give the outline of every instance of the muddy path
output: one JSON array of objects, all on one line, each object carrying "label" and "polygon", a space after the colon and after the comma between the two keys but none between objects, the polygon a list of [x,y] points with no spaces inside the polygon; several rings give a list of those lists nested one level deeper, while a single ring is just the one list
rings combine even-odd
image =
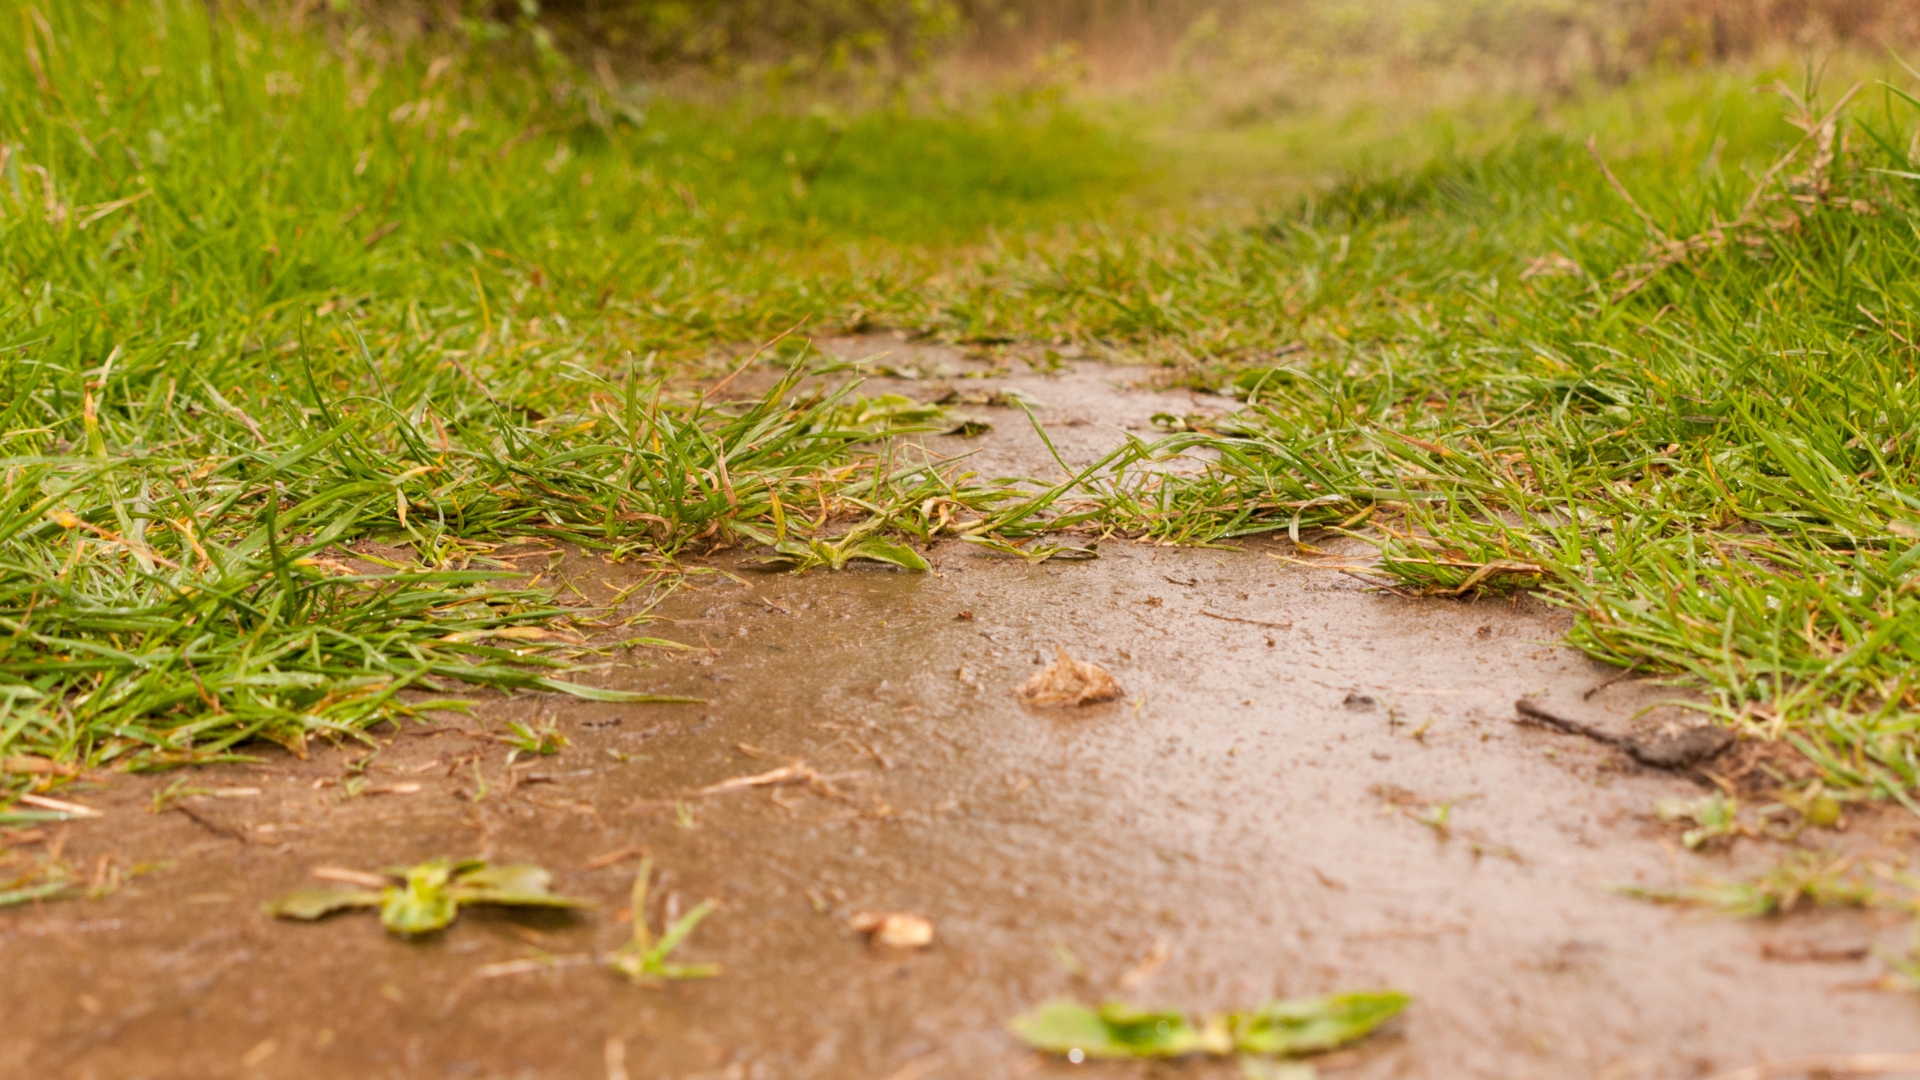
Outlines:
[{"label": "muddy path", "polygon": [[[1393,986],[1417,1000],[1383,1035],[1321,1063],[1338,1078],[1685,1078],[1801,1054],[1920,1051],[1920,1001],[1862,988],[1880,969],[1864,947],[1901,944],[1907,923],[1885,912],[1818,912],[1744,923],[1653,905],[1609,891],[1609,883],[1671,885],[1765,868],[1785,846],[1744,840],[1727,853],[1686,854],[1649,812],[1659,796],[1698,796],[1700,783],[1590,740],[1514,723],[1520,696],[1614,731],[1667,690],[1605,670],[1557,644],[1567,617],[1536,602],[1412,602],[1368,591],[1351,578],[1283,563],[1284,544],[1204,552],[1108,542],[1093,562],[1024,564],[945,543],[925,575],[867,568],[794,577],[726,562],[665,602],[648,632],[694,648],[621,651],[603,683],[704,698],[700,705],[614,705],[527,694],[378,734],[378,747],[352,745],[68,789],[105,815],[9,842],[50,846],[105,875],[147,864],[108,896],[2,910],[0,1075],[47,1077],[979,1078],[1065,1075],[1076,1068],[1027,1053],[1003,1027],[1019,1011],[1058,994],[1215,1010],[1286,995]],[[474,910],[431,939],[400,942],[362,914],[309,925],[270,921],[258,907],[326,866],[362,869],[472,853],[552,868],[556,889],[600,904],[585,914],[533,917]],[[683,957],[724,965],[717,980],[636,988],[586,960],[623,942],[625,894],[641,849],[657,860],[664,914],[717,900]],[[1055,441],[1071,460],[1187,396],[1124,391],[1112,370],[1069,365],[1065,372],[1003,376],[1087,424],[1060,424]],[[1121,701],[1069,710],[1027,709],[1013,692],[1060,648],[1107,667],[1126,690]],[[1856,809],[1846,829],[1800,839],[1898,864],[1920,848],[1909,816]],[[932,947],[903,953],[871,945],[848,924],[861,911],[914,911],[936,926]],[[507,720],[555,724],[571,745],[510,767],[497,733]],[[1215,1078],[1239,1075],[1230,1061],[1079,1066],[1084,1075]],[[1019,412],[988,406],[1002,465],[1032,466]],[[798,761],[826,780],[698,793]],[[561,569],[590,588],[618,588],[623,570],[572,554]],[[150,813],[155,793],[181,780],[205,791]]]}]

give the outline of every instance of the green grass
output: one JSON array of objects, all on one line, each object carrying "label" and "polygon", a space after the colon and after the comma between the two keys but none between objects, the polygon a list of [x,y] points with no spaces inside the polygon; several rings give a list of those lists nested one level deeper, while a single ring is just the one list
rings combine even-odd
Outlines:
[{"label": "green grass", "polygon": [[[313,734],[347,735],[409,709],[404,692],[472,684],[631,699],[568,678],[584,655],[570,636],[539,629],[594,615],[559,605],[487,553],[513,537],[547,538],[654,561],[749,534],[792,544],[849,517],[871,529],[926,531],[919,507],[1002,505],[1005,488],[957,489],[925,467],[861,449],[904,425],[898,410],[836,392],[797,391],[797,368],[756,402],[720,408],[661,376],[713,349],[888,296],[906,281],[862,261],[888,235],[879,259],[911,264],[917,248],[997,222],[1038,223],[1130,172],[1123,143],[1042,102],[1007,102],[983,114],[871,114],[844,122],[832,156],[821,125],[763,112],[617,99],[551,56],[399,47],[341,25],[305,29],[235,18],[210,27],[201,4],[24,6],[0,31],[0,252],[9,285],[0,314],[0,751],[150,766],[211,759],[259,737],[298,747]],[[1021,170],[1039,144],[1077,150],[1079,162],[1038,177]],[[345,550],[370,537],[410,547],[413,557],[382,567]],[[929,149],[891,174],[869,162]]]},{"label": "green grass", "polygon": [[[1578,615],[1569,641],[1604,662],[1674,674],[1709,693],[1711,711],[1758,734],[1792,740],[1837,784],[1906,801],[1920,779],[1920,598],[1920,466],[1914,309],[1920,272],[1920,171],[1909,157],[1919,108],[1905,93],[1884,87],[1835,123],[1831,163],[1796,128],[1735,102],[1692,140],[1602,139],[1627,150],[1617,164],[1646,221],[1615,191],[1576,138],[1533,132],[1492,153],[1347,185],[1261,227],[1162,243],[1133,240],[1024,267],[1032,288],[1081,333],[1160,342],[1186,380],[1234,383],[1251,398],[1246,412],[1123,454],[1101,497],[1109,527],[1184,542],[1213,542],[1260,533],[1353,529],[1380,546],[1383,584],[1424,596],[1535,587]],[[1221,454],[1202,477],[1168,479],[1152,467],[1167,454],[1199,446]],[[1249,361],[1283,340],[1306,346],[1281,363]],[[1687,237],[1707,237],[1693,251],[1664,257]],[[1730,148],[1754,166],[1746,176],[1722,155]]]},{"label": "green grass", "polygon": [[[413,690],[477,685],[574,691],[589,651],[561,629],[594,613],[562,606],[488,553],[519,537],[566,541],[673,573],[675,557],[723,543],[771,546],[799,565],[834,565],[857,552],[911,566],[897,539],[964,533],[991,543],[1074,527],[1197,544],[1345,529],[1380,545],[1379,580],[1413,595],[1535,588],[1577,613],[1571,642],[1596,657],[1700,686],[1723,720],[1799,744],[1838,787],[1905,799],[1920,781],[1920,620],[1914,323],[1920,215],[1912,100],[1875,86],[1840,118],[1827,164],[1749,72],[1654,76],[1531,116],[1508,101],[1382,119],[1290,117],[1234,135],[1142,131],[1145,105],[1078,110],[1047,94],[848,115],[681,102],[608,85],[529,43],[392,42],[345,22],[206,21],[204,5],[76,0],[0,24],[0,379],[0,751],[147,766],[220,757],[250,739],[347,735],[409,710]],[[1168,381],[1238,387],[1248,408],[1124,448],[1100,470],[1048,489],[944,474],[885,438],[930,416],[800,382],[806,332],[895,325],[958,341],[1075,339],[1150,364]],[[801,366],[755,402],[716,406],[688,382],[806,320],[758,362]],[[1212,168],[1220,191],[1299,190],[1250,225],[1186,205]],[[1264,171],[1318,144],[1307,171],[1347,163],[1330,185]],[[383,568],[344,552],[364,539],[408,545],[412,558]],[[1220,455],[1202,475],[1166,476],[1157,461],[1199,447]],[[1615,193],[1583,146],[1590,131],[1646,217]],[[1712,233],[1726,236],[1664,259],[1662,244]]]}]

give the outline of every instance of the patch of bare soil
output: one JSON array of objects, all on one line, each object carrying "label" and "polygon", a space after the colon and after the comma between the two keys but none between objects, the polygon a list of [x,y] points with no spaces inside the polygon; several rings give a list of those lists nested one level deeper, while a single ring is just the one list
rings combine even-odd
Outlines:
[{"label": "patch of bare soil", "polygon": [[[1886,913],[1818,912],[1744,923],[1651,905],[1607,890],[1608,883],[1675,885],[1764,869],[1787,848],[1745,838],[1721,853],[1687,854],[1650,814],[1657,797],[1698,797],[1704,781],[1594,738],[1516,722],[1516,699],[1629,740],[1635,713],[1670,691],[1617,675],[1555,645],[1566,617],[1535,603],[1404,601],[1267,556],[1107,543],[1096,561],[1032,565],[943,544],[926,575],[879,569],[698,578],[647,632],[695,648],[620,652],[607,684],[707,698],[699,705],[614,705],[527,694],[313,753],[72,787],[61,794],[104,811],[41,840],[88,867],[146,868],[105,897],[0,909],[1,1076],[80,1078],[429,1077],[932,1080],[1065,1075],[1230,1078],[1231,1061],[1072,1066],[1034,1056],[1004,1030],[1021,1010],[1060,994],[1216,1012],[1279,995],[1403,987],[1416,1003],[1381,1035],[1322,1064],[1336,1078],[1695,1078],[1794,1055],[1920,1051],[1920,1001],[1858,989],[1880,970],[1866,947],[1901,944],[1906,924]],[[259,905],[316,881],[314,867],[365,872],[446,854],[549,867],[555,892],[598,901],[581,913],[472,908],[445,932],[408,942],[353,914],[311,924],[270,920]],[[632,935],[623,913],[641,852],[657,865],[655,926],[710,898],[720,905],[673,958],[723,966],[717,979],[637,986],[598,963]],[[1110,672],[1124,696],[1072,708],[1030,709],[1018,692],[1062,650]],[[1848,832],[1808,831],[1797,840],[1897,861],[1914,853],[1915,832],[1898,812],[1854,813]],[[508,762],[506,721],[555,725],[569,746]],[[1056,377],[1087,401],[1120,394],[1106,373]],[[154,794],[181,781],[203,791],[150,813]],[[618,583],[618,569],[592,564],[591,581]]]}]

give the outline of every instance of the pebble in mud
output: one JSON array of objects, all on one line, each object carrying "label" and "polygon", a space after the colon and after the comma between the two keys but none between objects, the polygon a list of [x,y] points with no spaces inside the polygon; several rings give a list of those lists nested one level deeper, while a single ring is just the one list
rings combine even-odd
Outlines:
[{"label": "pebble in mud", "polygon": [[935,935],[933,924],[922,916],[902,912],[859,912],[850,918],[849,923],[855,930],[867,934],[874,944],[901,950],[924,948],[931,944]]}]

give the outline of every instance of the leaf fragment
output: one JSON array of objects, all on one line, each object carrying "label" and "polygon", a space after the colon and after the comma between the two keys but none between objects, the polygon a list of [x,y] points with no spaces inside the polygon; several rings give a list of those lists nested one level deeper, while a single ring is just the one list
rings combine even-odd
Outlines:
[{"label": "leaf fragment", "polygon": [[324,888],[307,888],[295,891],[265,905],[264,910],[269,916],[306,921],[317,920],[335,912],[360,907],[375,907],[382,903],[382,894],[377,892]]},{"label": "leaf fragment", "polygon": [[1407,994],[1392,990],[1353,992],[1316,998],[1269,1001],[1252,1010],[1214,1015],[1197,1024],[1181,1012],[1146,1010],[1112,1001],[1096,1009],[1070,999],[1054,999],[1013,1020],[1009,1028],[1032,1047],[1074,1058],[1172,1058],[1198,1053],[1213,1055],[1291,1056],[1328,1051],[1363,1038],[1404,1010],[1411,1000]]}]

